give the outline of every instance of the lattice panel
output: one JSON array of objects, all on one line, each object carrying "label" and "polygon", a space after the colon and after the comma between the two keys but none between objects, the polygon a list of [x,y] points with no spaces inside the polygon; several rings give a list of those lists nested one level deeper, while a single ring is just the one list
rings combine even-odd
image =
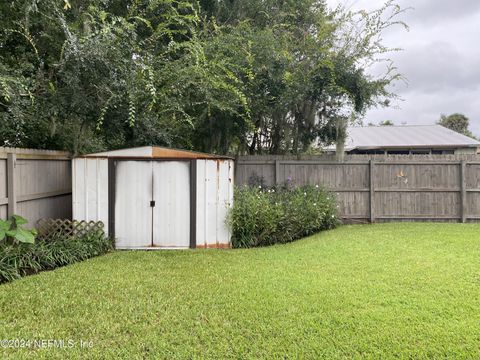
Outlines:
[{"label": "lattice panel", "polygon": [[36,228],[38,232],[37,239],[42,240],[47,240],[56,236],[60,236],[68,238],[84,236],[88,234],[104,234],[104,224],[100,221],[97,222],[93,221],[82,221],[63,219],[54,219],[46,218],[38,220]]}]

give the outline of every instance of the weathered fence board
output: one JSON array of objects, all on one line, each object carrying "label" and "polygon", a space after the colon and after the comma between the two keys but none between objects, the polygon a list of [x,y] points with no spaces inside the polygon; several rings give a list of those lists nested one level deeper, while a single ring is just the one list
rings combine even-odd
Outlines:
[{"label": "weathered fence board", "polygon": [[47,217],[56,218],[71,218],[71,161],[67,152],[10,148],[0,147],[0,218],[5,218],[13,214],[18,214],[28,219],[31,226],[35,225],[38,219]]},{"label": "weathered fence board", "polygon": [[0,218],[4,218],[7,216],[8,208],[7,182],[7,160],[5,159],[1,159],[0,157]]},{"label": "weathered fence board", "polygon": [[359,155],[361,156],[347,156],[343,162],[336,162],[332,156],[310,156],[299,159],[290,156],[244,156],[237,158],[235,179],[237,185],[247,184],[260,181],[267,186],[289,182],[295,185],[316,184],[325,186],[337,195],[341,217],[351,221],[456,221],[463,222],[480,220],[480,156],[472,155],[441,155],[377,156]]}]

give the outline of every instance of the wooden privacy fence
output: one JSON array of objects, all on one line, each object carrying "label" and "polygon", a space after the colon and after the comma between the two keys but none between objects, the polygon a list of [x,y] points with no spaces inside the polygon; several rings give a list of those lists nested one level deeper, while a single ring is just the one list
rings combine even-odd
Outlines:
[{"label": "wooden privacy fence", "polygon": [[4,219],[14,214],[18,214],[29,220],[30,226],[34,226],[40,218],[71,218],[71,161],[68,152],[24,149],[0,147],[0,218]]},{"label": "wooden privacy fence", "polygon": [[309,157],[301,160],[278,156],[247,156],[238,158],[236,164],[235,179],[237,185],[261,181],[267,186],[284,183],[289,180],[295,185],[317,184],[322,185],[337,194],[341,217],[349,222],[402,221],[438,221],[463,222],[480,220],[480,157],[474,155],[388,156],[364,156],[347,156],[344,162],[336,162],[331,156]]}]

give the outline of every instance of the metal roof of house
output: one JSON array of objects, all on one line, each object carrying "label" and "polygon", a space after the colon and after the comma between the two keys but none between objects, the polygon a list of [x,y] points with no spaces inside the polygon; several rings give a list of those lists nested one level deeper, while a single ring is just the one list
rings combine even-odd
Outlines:
[{"label": "metal roof of house", "polygon": [[[348,137],[345,146],[345,151],[350,151],[355,149],[364,150],[374,149],[393,148],[451,148],[480,147],[480,142],[476,140],[439,125],[416,125],[414,126],[384,126],[348,127]],[[330,146],[326,150],[335,150],[335,146]]]},{"label": "metal roof of house", "polygon": [[163,159],[171,159],[175,158],[182,159],[233,159],[230,157],[213,154],[209,154],[198,152],[154,146],[145,146],[143,147],[139,147],[115,150],[111,151],[89,154],[83,155],[78,157],[97,158],[140,158]]}]

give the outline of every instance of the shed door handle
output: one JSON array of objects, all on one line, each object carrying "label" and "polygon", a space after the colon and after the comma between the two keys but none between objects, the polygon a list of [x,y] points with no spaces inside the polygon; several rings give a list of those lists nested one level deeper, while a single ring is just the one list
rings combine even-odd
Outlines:
[{"label": "shed door handle", "polygon": [[151,201],[150,202],[150,207],[155,207],[155,201],[153,200]]}]

